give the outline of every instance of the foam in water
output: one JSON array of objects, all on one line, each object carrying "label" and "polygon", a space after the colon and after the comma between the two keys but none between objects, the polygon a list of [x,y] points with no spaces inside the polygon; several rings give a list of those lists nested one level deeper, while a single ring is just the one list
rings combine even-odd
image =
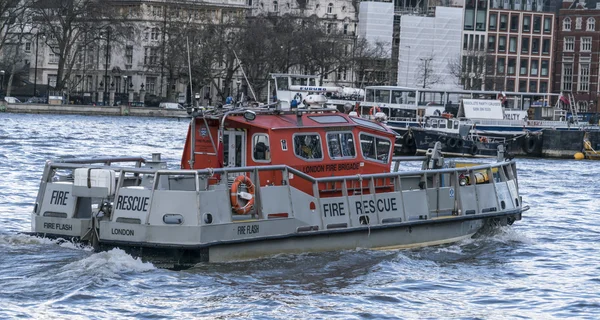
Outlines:
[{"label": "foam in water", "polygon": [[110,276],[125,272],[143,272],[156,269],[156,267],[151,263],[142,261],[141,259],[133,257],[121,249],[116,248],[109,251],[106,251],[95,253],[84,259],[67,264],[64,268],[67,269],[80,271],[100,272]]}]

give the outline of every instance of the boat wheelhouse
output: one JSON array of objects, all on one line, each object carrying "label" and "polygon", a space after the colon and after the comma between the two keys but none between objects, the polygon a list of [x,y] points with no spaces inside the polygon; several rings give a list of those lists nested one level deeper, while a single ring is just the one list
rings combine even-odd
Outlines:
[{"label": "boat wheelhouse", "polygon": [[[190,267],[198,263],[252,259],[282,253],[299,253],[363,248],[386,249],[406,248],[449,243],[470,237],[486,226],[508,225],[520,219],[525,209],[519,191],[516,162],[508,161],[461,166],[445,162],[438,143],[422,157],[392,157],[395,133],[380,123],[348,115],[329,108],[285,109],[277,104],[254,108],[222,108],[193,111],[179,169],[169,169],[157,153],[149,162],[139,157],[76,159],[46,162],[32,216],[32,234],[56,238],[70,238],[92,244],[98,250],[118,247],[163,267],[174,268]],[[418,165],[403,169],[402,163],[417,161]]]}]

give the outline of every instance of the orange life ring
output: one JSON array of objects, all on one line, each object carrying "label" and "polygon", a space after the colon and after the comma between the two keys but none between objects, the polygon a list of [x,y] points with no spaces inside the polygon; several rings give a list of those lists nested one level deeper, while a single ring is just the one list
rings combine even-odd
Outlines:
[{"label": "orange life ring", "polygon": [[[234,181],[231,187],[230,198],[233,210],[238,214],[246,214],[252,209],[255,199],[254,195],[255,193],[255,187],[250,178],[244,175],[239,175]],[[244,206],[240,205],[238,197],[239,196],[238,191],[239,186],[243,183],[247,186],[248,192],[252,197]]]},{"label": "orange life ring", "polygon": [[378,112],[382,112],[381,108],[378,106],[374,106],[370,109],[369,114],[372,116],[376,114]]}]

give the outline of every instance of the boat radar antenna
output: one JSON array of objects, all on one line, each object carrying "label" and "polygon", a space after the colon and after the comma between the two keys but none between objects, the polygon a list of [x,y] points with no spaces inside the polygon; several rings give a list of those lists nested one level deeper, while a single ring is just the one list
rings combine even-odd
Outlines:
[{"label": "boat radar antenna", "polygon": [[232,48],[236,61],[238,64],[249,88],[255,101],[259,101],[258,100],[252,87],[247,77],[243,67],[240,60],[239,59],[235,50]]}]

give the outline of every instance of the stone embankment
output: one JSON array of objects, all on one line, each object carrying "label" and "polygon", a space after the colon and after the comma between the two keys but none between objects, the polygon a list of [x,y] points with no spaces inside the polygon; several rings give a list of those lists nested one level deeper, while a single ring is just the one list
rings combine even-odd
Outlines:
[{"label": "stone embankment", "polygon": [[10,104],[3,101],[0,105],[0,112],[20,113],[43,114],[66,114],[89,115],[122,116],[158,117],[168,117],[175,118],[188,117],[186,110],[170,109],[165,109],[154,107],[144,107],[116,106],[102,106],[80,105],[61,105],[39,104]]}]

